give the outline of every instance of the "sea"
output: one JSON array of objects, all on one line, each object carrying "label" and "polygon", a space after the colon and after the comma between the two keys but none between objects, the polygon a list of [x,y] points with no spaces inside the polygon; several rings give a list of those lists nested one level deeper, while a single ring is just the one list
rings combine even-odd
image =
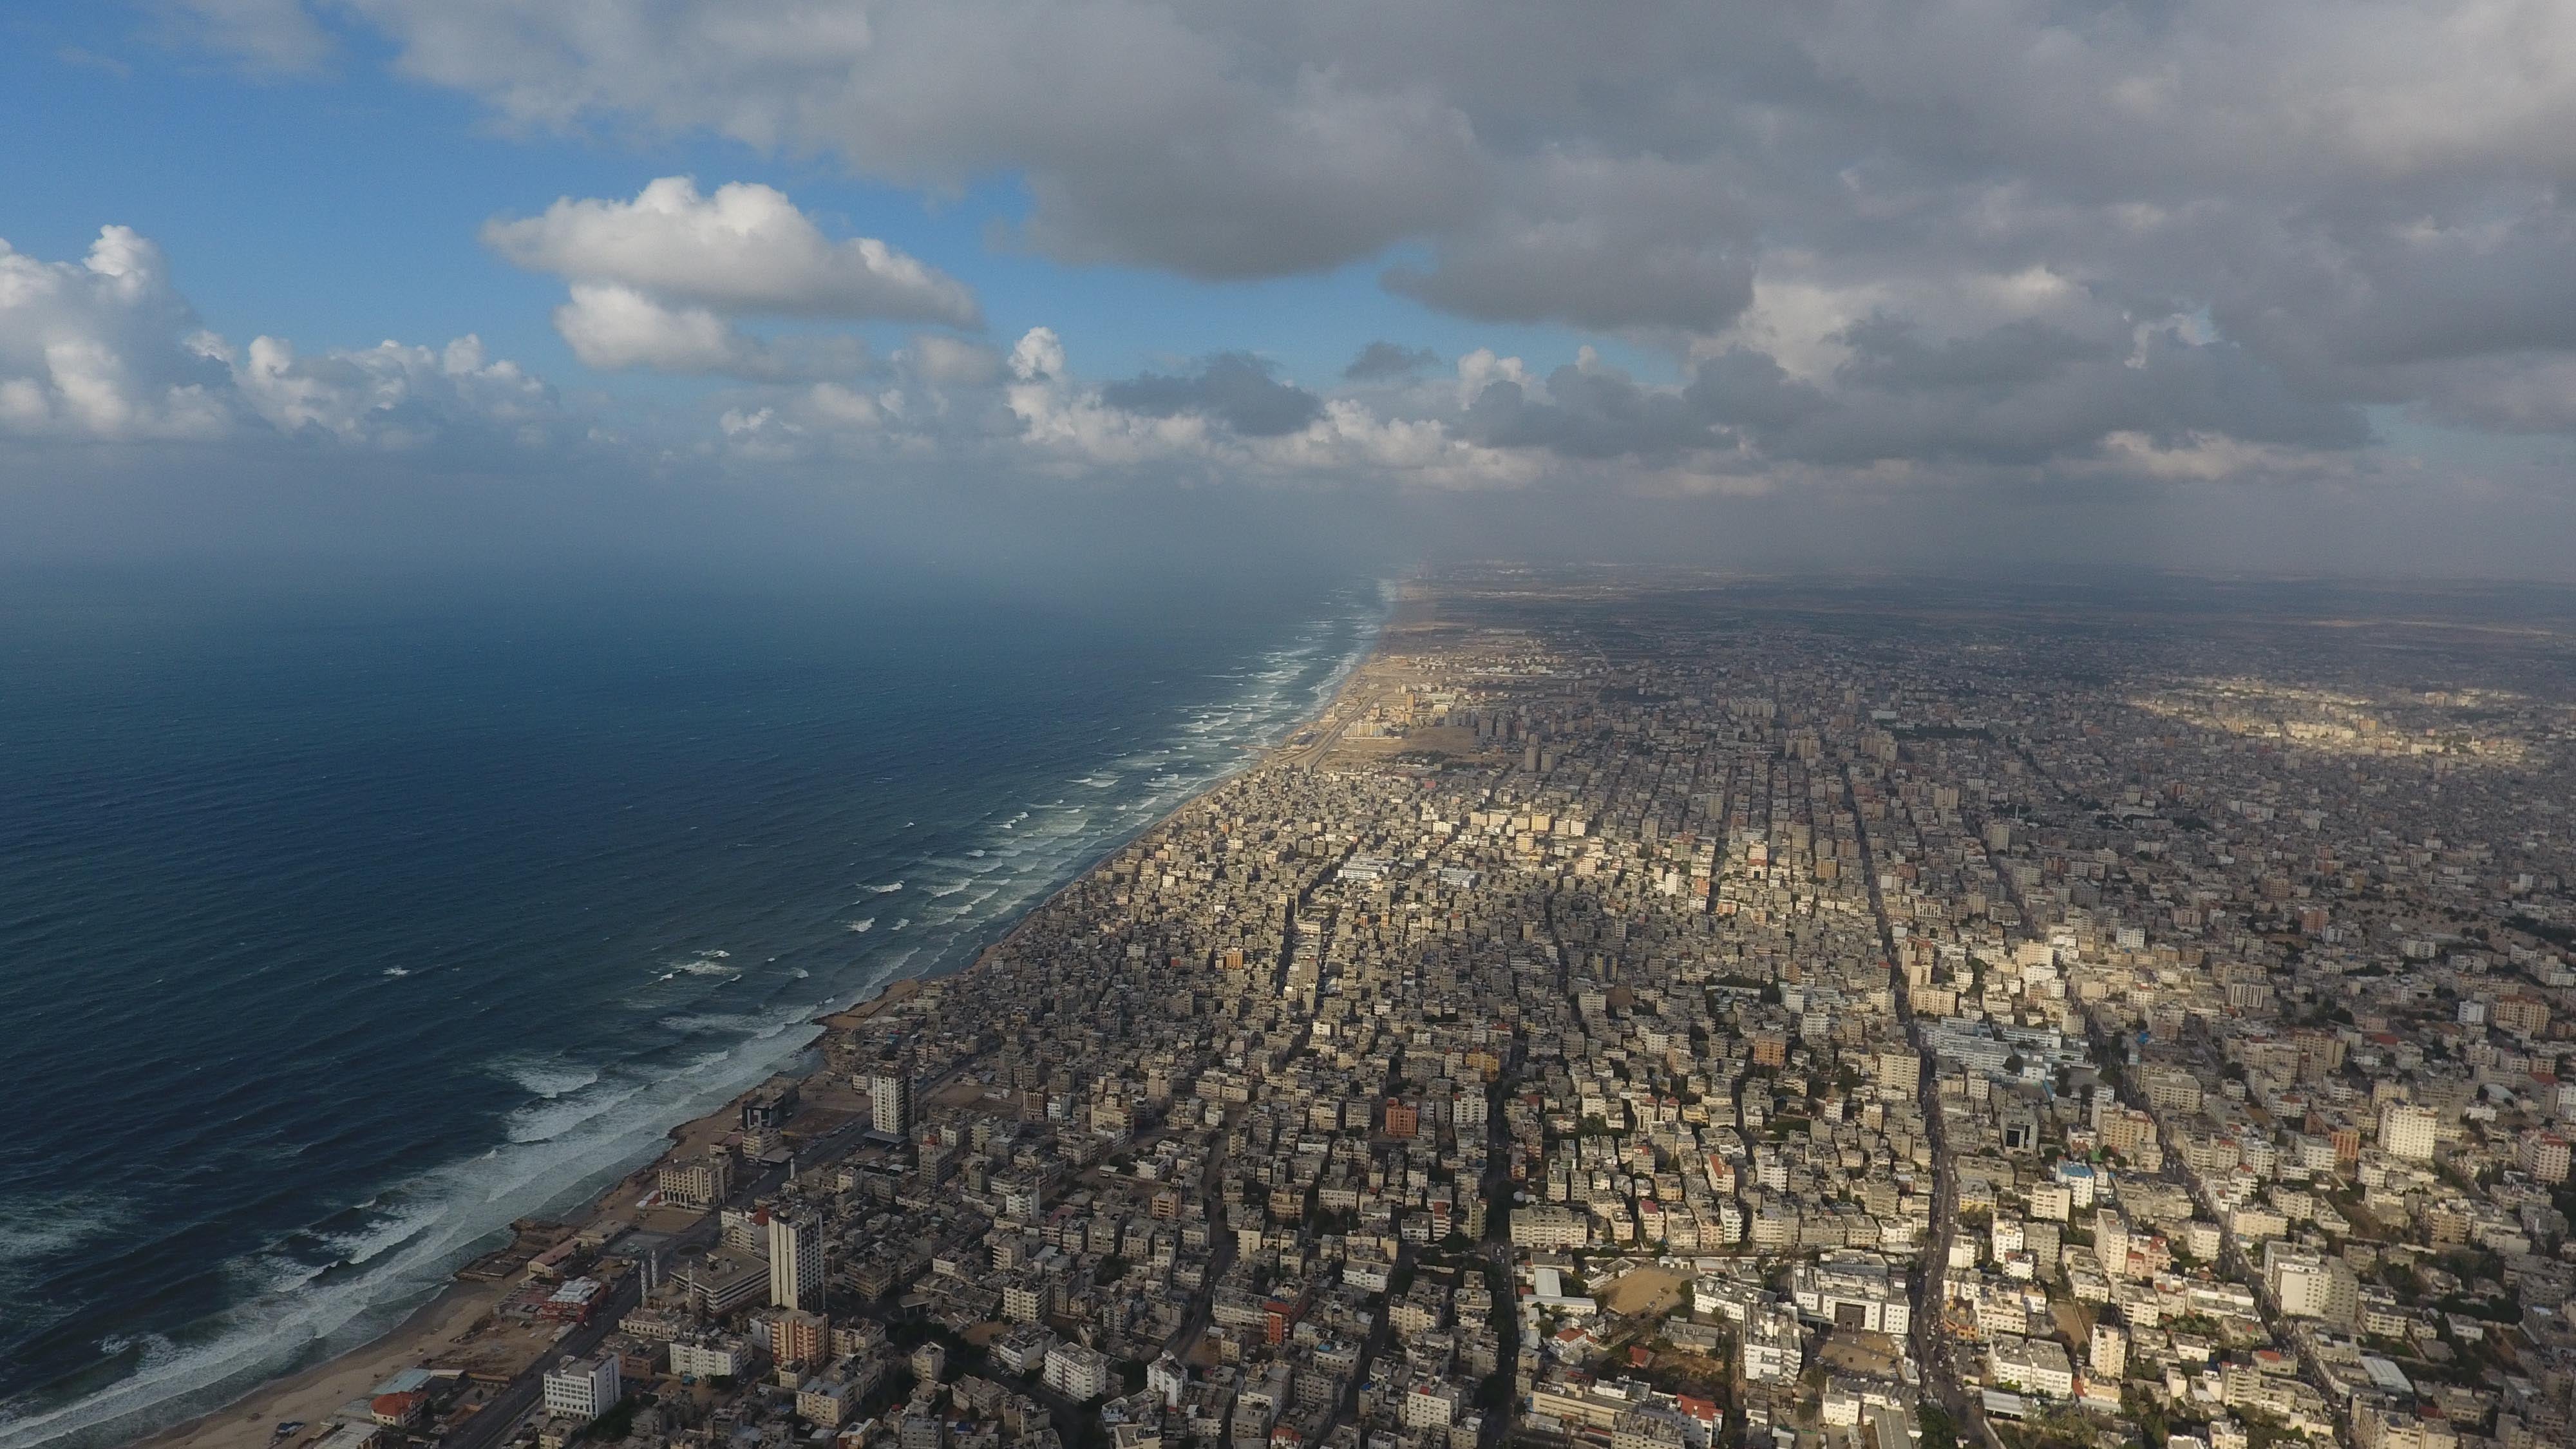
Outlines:
[{"label": "sea", "polygon": [[1081,590],[1011,589],[960,577],[817,579],[150,575],[69,569],[0,578],[0,1176],[0,1447],[118,1443],[388,1331],[517,1218],[567,1210],[658,1153],[668,1129],[805,1057],[818,1013],[872,995],[888,981],[956,970],[1046,893],[1314,712],[1373,641],[1393,593],[1376,578],[1122,580]]}]

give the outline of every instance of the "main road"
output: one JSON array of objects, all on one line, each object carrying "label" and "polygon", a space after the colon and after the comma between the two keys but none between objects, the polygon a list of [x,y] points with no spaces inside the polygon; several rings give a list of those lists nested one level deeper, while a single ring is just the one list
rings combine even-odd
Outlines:
[{"label": "main road", "polygon": [[[1982,1425],[1981,1415],[1973,1416],[1949,1358],[1949,1344],[1943,1326],[1955,1190],[1937,1087],[1937,1064],[1926,1054],[1907,988],[1897,983],[1893,994],[1898,1014],[1918,1057],[1918,1104],[1932,1151],[1934,1171],[1934,1206],[1920,1260],[1909,1338],[1925,1391],[1938,1398],[1958,1426]],[[1843,779],[1844,801],[1852,816],[1861,869],[1891,976],[1897,968],[1897,954],[1892,922],[1885,905],[1868,829],[1846,771]]]}]

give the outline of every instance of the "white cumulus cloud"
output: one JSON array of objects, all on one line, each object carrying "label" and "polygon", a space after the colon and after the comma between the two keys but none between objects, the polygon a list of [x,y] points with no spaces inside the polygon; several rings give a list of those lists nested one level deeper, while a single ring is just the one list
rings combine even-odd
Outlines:
[{"label": "white cumulus cloud", "polygon": [[299,357],[290,343],[266,335],[254,339],[233,368],[236,385],[251,409],[278,432],[391,450],[429,447],[465,431],[493,435],[532,448],[560,441],[566,429],[551,387],[513,362],[486,358],[480,339],[470,335],[439,349],[386,341],[370,347]]},{"label": "white cumulus cloud", "polygon": [[858,339],[847,337],[760,339],[749,336],[705,306],[669,305],[646,293],[619,283],[575,282],[569,300],[552,315],[557,330],[585,365],[606,370],[638,368],[685,374],[723,374],[758,380],[853,373],[867,366],[867,350]]},{"label": "white cumulus cloud", "polygon": [[702,196],[691,177],[677,176],[653,180],[631,201],[562,198],[535,217],[493,220],[482,229],[485,242],[515,265],[581,282],[618,284],[672,303],[730,314],[932,322],[970,329],[982,325],[974,294],[963,283],[873,238],[833,241],[783,193],[766,185],[732,182]]},{"label": "white cumulus cloud", "polygon": [[[1383,285],[1436,309],[1489,322],[1559,324],[1658,349],[1687,365],[1750,351],[1837,396],[1836,369],[1856,361],[1868,383],[1893,364],[1851,340],[1916,328],[1921,354],[1894,360],[1958,368],[1950,390],[2005,386],[1976,371],[2015,321],[2037,321],[2078,338],[2179,330],[2226,353],[2228,380],[2330,410],[2408,406],[2450,427],[2560,430],[2562,370],[2576,357],[2576,9],[2563,0],[1641,0],[1605,8],[1533,0],[339,0],[342,14],[381,29],[406,76],[459,89],[524,127],[639,126],[668,135],[717,135],[775,154],[830,156],[857,174],[934,191],[1007,176],[1025,187],[1017,240],[1063,260],[1224,280],[1322,272],[1377,260]],[[829,239],[774,193],[702,197],[685,183],[506,224],[513,256],[726,318],[846,287],[883,296],[896,270]],[[1988,400],[1989,437],[2093,456],[2113,431],[2171,426],[2276,444],[2175,394],[2119,399],[2090,361],[2057,356]],[[1920,426],[1861,440],[1865,407],[1773,440],[1874,453],[1909,437],[1958,441]],[[1661,403],[1636,416],[1631,451],[1662,452],[1681,435]],[[773,244],[728,238],[735,213],[778,242],[767,268],[709,260]],[[1584,448],[1614,451],[1631,420],[1605,411],[1585,422]]]},{"label": "white cumulus cloud", "polygon": [[261,335],[240,349],[202,328],[157,245],[127,227],[107,226],[80,262],[43,262],[0,242],[0,434],[96,443],[248,441],[286,437],[380,449],[411,450],[441,445],[547,448],[575,440],[587,431],[562,412],[552,388],[511,361],[490,359],[471,335],[437,349],[388,341],[371,348],[300,354],[285,340]]},{"label": "white cumulus cloud", "polygon": [[234,419],[229,370],[199,329],[192,309],[171,285],[166,260],[158,246],[127,227],[108,226],[79,263],[39,261],[0,242],[0,428],[19,433],[122,439],[213,437],[228,431]]}]

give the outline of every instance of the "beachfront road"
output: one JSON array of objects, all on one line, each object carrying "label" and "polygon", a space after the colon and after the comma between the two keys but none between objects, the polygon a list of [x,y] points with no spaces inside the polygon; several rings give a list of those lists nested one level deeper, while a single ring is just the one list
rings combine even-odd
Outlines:
[{"label": "beachfront road", "polygon": [[610,1292],[606,1301],[588,1323],[576,1329],[522,1373],[492,1401],[443,1441],[444,1449],[492,1449],[540,1400],[545,1373],[568,1357],[576,1357],[593,1351],[611,1330],[640,1301],[641,1275],[629,1272]]}]

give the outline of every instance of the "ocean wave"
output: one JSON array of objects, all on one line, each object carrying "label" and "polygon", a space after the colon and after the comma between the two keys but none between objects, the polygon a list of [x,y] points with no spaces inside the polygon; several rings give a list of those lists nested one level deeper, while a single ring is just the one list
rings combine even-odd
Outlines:
[{"label": "ocean wave", "polygon": [[722,950],[711,950],[700,952],[679,962],[670,963],[670,969],[661,979],[667,980],[676,975],[709,976],[727,976],[733,974],[735,969],[729,965],[730,952]]},{"label": "ocean wave", "polygon": [[593,1085],[601,1079],[600,1068],[556,1057],[538,1059],[508,1058],[492,1064],[489,1069],[541,1098],[552,1099]]},{"label": "ocean wave", "polygon": [[748,1014],[728,1013],[705,1013],[701,1014],[673,1014],[658,1018],[656,1024],[666,1030],[686,1035],[701,1035],[714,1033],[739,1034],[754,1032],[764,1023],[764,1018]]},{"label": "ocean wave", "polygon": [[[813,1039],[808,1023],[818,1006],[858,999],[886,981],[961,965],[981,939],[981,921],[1007,917],[1173,802],[1243,766],[1243,749],[1279,739],[1337,688],[1373,644],[1378,624],[1354,607],[1293,648],[1262,656],[1260,669],[1230,680],[1232,697],[1190,707],[1124,736],[1131,743],[1160,736],[1162,746],[1076,776],[1079,805],[1057,798],[991,821],[979,841],[985,872],[941,893],[974,892],[937,910],[946,920],[902,918],[812,981],[819,1002],[773,1003],[757,1013],[687,1013],[657,1018],[668,1033],[655,1049],[690,1053],[676,1069],[601,1070],[563,1059],[510,1057],[489,1067],[532,1097],[499,1124],[506,1141],[384,1190],[359,1216],[339,1215],[289,1247],[242,1256],[232,1270],[244,1292],[232,1309],[187,1328],[118,1344],[132,1366],[120,1380],[73,1403],[0,1414],[0,1449],[114,1441],[218,1404],[257,1381],[383,1332],[447,1282],[449,1271],[519,1217],[546,1214],[585,1200],[662,1149],[670,1125],[708,1111],[791,1062]],[[0,1277],[15,1263],[41,1264],[111,1229],[64,1221],[56,1201],[29,1215],[0,1200]],[[738,976],[727,953],[709,950],[664,965],[661,976]],[[869,897],[903,892],[905,880],[861,886]],[[928,853],[906,873],[945,872]],[[840,923],[858,935],[877,923],[872,917]],[[923,843],[951,853],[967,843],[951,838]],[[1327,660],[1324,639],[1347,651]]]},{"label": "ocean wave", "polygon": [[444,1214],[444,1206],[435,1202],[407,1203],[393,1210],[380,1210],[377,1221],[357,1229],[327,1236],[324,1241],[338,1256],[337,1263],[360,1268],[437,1226]]},{"label": "ocean wave", "polygon": [[508,1140],[517,1144],[547,1143],[614,1109],[644,1090],[644,1082],[619,1080],[594,1088],[577,1091],[568,1096],[550,1097],[511,1112],[506,1119]]},{"label": "ocean wave", "polygon": [[[136,1362],[118,1381],[69,1404],[0,1415],[0,1449],[32,1449],[69,1440],[107,1443],[188,1413],[209,1410],[243,1390],[309,1359],[355,1346],[386,1330],[447,1283],[450,1270],[516,1218],[549,1213],[590,1197],[661,1150],[669,1124],[703,1114],[773,1073],[804,1049],[813,1033],[796,1030],[807,1012],[750,1021],[748,1035],[693,1058],[688,1066],[638,1083],[579,1088],[561,1102],[580,1111],[540,1135],[528,1135],[533,1119],[515,1121],[510,1141],[400,1184],[384,1200],[402,1205],[376,1224],[321,1238],[336,1247],[339,1262],[317,1266],[290,1253],[265,1251],[236,1259],[227,1269],[247,1290],[236,1305],[189,1330],[138,1337],[121,1346]],[[58,1252],[114,1227],[111,1219],[63,1217],[60,1202],[27,1205],[41,1232],[25,1231],[31,1219],[0,1203],[0,1252]]]},{"label": "ocean wave", "polygon": [[9,1195],[0,1198],[0,1291],[34,1279],[37,1266],[116,1232],[133,1218],[132,1208],[123,1201],[89,1193],[76,1192],[46,1197]]}]

